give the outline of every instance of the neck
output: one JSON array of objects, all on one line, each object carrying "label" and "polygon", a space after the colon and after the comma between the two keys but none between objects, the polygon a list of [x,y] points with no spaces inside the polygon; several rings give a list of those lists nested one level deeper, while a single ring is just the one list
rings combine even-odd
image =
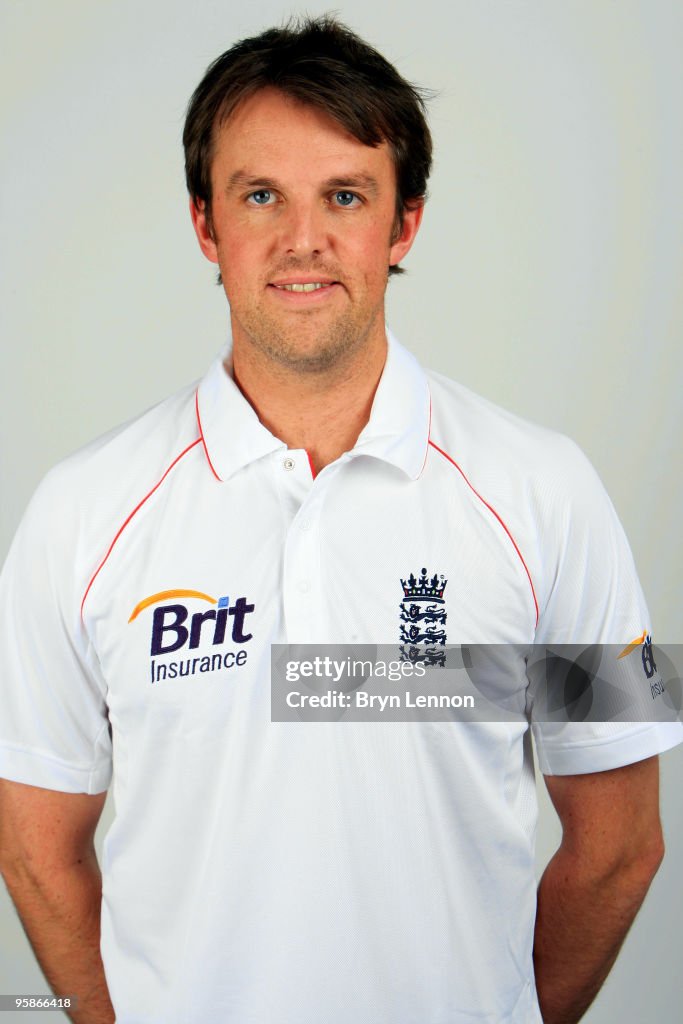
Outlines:
[{"label": "neck", "polygon": [[233,361],[233,374],[235,382],[254,409],[263,425],[290,448],[306,450],[316,473],[351,449],[368,421],[376,389],[384,367],[387,349],[383,324],[381,331],[366,339],[362,346],[338,364],[317,372],[303,372],[278,364],[248,343],[241,342],[234,334]]}]

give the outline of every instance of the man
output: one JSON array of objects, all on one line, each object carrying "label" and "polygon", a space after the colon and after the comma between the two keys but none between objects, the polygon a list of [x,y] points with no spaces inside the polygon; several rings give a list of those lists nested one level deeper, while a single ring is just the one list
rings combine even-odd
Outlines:
[{"label": "man", "polygon": [[[570,443],[501,412],[436,374],[427,375],[384,328],[384,288],[420,229],[432,147],[419,96],[376,51],[328,18],[243,41],[212,64],[190,103],[184,137],[192,219],[202,252],[217,266],[230,304],[232,346],[202,381],[64,462],[43,481],[18,533],[3,576],[0,852],[3,875],[54,991],[80,997],[75,1022],[348,1022],[565,1024],[579,1019],[606,975],[662,856],[656,755],[683,738],[673,725],[534,725],[540,762],[564,829],[563,842],[543,876],[536,905],[533,879],[534,775],[527,722],[271,722],[270,653],[272,643],[399,643],[403,621],[428,596],[450,644],[629,643],[650,625],[627,545],[597,477]],[[111,778],[116,809],[100,877],[91,840]],[[526,695],[523,663],[509,677],[510,696]]]}]

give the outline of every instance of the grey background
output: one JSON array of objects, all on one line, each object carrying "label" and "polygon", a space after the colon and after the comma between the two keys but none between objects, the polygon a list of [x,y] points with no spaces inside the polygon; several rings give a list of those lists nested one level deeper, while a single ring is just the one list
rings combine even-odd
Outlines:
[{"label": "grey background", "polygon": [[[406,265],[411,272],[389,286],[389,323],[421,360],[521,415],[568,433],[582,445],[601,475],[630,537],[660,643],[681,642],[681,581],[683,309],[683,133],[682,6],[675,0],[433,0],[369,4],[357,0],[337,5],[341,17],[382,50],[408,78],[439,90],[431,115],[437,155],[425,223]],[[141,411],[202,372],[225,336],[226,303],[195,243],[186,209],[180,140],[185,103],[209,61],[237,39],[304,9],[266,0],[238,6],[216,0],[4,0],[0,3],[1,315],[0,412],[0,556],[4,554],[30,493],[48,466],[95,435]],[[674,1020],[682,994],[679,963],[683,824],[679,785],[682,748],[663,757],[663,810],[669,854],[607,985],[585,1019],[591,1024]],[[0,992],[37,993],[47,990],[4,891],[0,895]],[[559,839],[558,824],[542,793],[539,871]],[[45,1021],[45,1015],[8,1013],[4,1020]]]}]

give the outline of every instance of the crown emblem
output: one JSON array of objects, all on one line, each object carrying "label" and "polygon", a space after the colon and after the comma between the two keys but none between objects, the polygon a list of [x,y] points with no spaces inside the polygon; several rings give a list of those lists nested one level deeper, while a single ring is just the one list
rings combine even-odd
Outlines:
[{"label": "crown emblem", "polygon": [[443,602],[443,595],[448,581],[442,575],[434,574],[429,580],[426,568],[423,568],[418,579],[411,573],[407,580],[401,579],[405,599],[424,599]]}]

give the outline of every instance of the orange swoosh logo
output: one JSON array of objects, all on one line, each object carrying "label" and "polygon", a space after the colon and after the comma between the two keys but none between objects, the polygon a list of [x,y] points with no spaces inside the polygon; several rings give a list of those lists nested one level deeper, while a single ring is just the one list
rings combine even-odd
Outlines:
[{"label": "orange swoosh logo", "polygon": [[627,656],[634,650],[643,644],[647,635],[647,630],[645,630],[640,637],[637,638],[630,642],[621,652],[617,657],[617,660]]},{"label": "orange swoosh logo", "polygon": [[189,589],[172,589],[156,593],[146,598],[139,603],[134,609],[128,621],[131,622],[146,608],[156,603],[173,598],[188,597],[204,600],[211,604],[216,604],[217,600],[209,595],[200,591]]}]

